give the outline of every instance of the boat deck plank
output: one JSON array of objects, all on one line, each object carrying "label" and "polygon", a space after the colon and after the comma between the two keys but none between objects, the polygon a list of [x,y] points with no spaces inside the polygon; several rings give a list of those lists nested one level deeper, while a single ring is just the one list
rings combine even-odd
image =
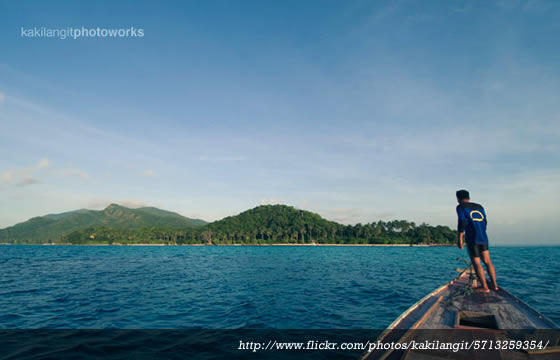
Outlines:
[{"label": "boat deck plank", "polygon": [[[556,324],[523,302],[502,289],[488,293],[474,292],[470,286],[475,275],[469,267],[458,277],[449,283],[433,292],[415,304],[393,323],[377,340],[384,342],[407,341],[433,341],[434,332],[419,331],[415,332],[407,329],[430,329],[435,330],[450,329],[466,329],[461,334],[468,337],[461,339],[467,341],[469,336],[476,339],[499,340],[511,340],[506,334],[506,330],[518,330],[559,329]],[[377,350],[363,356],[364,359],[412,359],[417,360],[440,359],[467,359],[480,358],[480,352],[468,351],[462,351],[455,353],[446,350],[436,351],[387,351]],[[480,327],[476,328],[465,326],[469,323],[458,323],[458,312],[465,313],[484,313],[495,319],[495,329]],[[527,359],[531,358],[528,353],[520,351],[496,351],[485,351],[485,358],[494,359]],[[458,333],[451,331],[437,331],[438,340],[442,342],[454,343],[458,340],[453,338]],[[539,360],[560,358],[560,352],[539,355]],[[558,346],[557,332],[551,334],[551,345]],[[524,331],[522,340],[531,340],[532,332]]]}]

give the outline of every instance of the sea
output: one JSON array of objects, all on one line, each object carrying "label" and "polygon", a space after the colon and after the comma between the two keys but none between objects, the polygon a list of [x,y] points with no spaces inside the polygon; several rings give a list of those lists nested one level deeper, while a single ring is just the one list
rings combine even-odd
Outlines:
[{"label": "sea", "polygon": [[[0,329],[384,329],[405,310],[428,293],[455,277],[466,266],[467,252],[454,247],[288,246],[32,246],[0,245]],[[489,250],[495,266],[499,285],[524,301],[554,321],[560,324],[560,247],[510,247],[494,246]]]}]

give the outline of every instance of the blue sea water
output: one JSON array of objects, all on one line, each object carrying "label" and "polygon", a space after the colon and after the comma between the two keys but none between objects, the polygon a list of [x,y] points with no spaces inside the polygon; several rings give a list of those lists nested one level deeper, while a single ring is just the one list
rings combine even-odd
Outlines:
[{"label": "blue sea water", "polygon": [[[228,246],[173,246],[163,247],[107,246],[0,246],[0,328],[125,328],[129,329],[238,328],[344,329],[359,328],[384,328],[402,312],[429,292],[456,276],[456,268],[464,265],[457,257],[466,257],[465,250],[441,247],[378,247]],[[492,247],[491,255],[497,270],[499,284],[556,322],[560,324],[560,247]]]}]

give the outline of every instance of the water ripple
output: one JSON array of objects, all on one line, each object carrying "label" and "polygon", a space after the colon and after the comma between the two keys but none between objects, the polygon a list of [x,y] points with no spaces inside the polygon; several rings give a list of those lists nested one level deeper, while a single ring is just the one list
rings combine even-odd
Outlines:
[{"label": "water ripple", "polygon": [[[454,259],[461,254],[456,248],[300,247],[147,247],[3,246],[0,255],[0,262],[5,270],[0,278],[0,328],[326,328],[383,328],[403,311],[427,293],[456,275],[455,268],[462,265]],[[516,248],[499,247],[491,249],[500,284],[556,321],[560,323],[560,287],[558,283],[560,248]],[[92,349],[80,349],[86,353]]]}]

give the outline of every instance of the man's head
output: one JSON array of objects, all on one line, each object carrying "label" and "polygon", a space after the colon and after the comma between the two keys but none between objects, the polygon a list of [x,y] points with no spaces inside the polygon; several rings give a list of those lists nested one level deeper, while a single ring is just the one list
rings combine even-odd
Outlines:
[{"label": "man's head", "polygon": [[470,200],[470,196],[468,191],[463,189],[462,190],[458,190],[456,193],[457,201],[460,203],[467,202]]}]

